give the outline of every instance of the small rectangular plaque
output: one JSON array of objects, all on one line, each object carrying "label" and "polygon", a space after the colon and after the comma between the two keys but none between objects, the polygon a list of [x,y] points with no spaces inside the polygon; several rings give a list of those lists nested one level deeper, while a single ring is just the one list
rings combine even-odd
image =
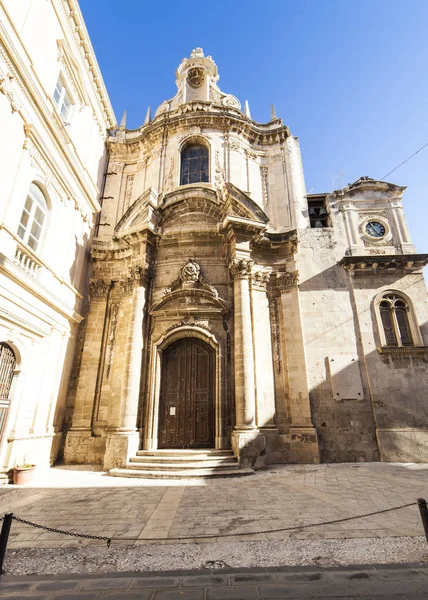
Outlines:
[{"label": "small rectangular plaque", "polygon": [[176,414],[176,407],[170,407],[170,414],[171,416],[175,416]]}]

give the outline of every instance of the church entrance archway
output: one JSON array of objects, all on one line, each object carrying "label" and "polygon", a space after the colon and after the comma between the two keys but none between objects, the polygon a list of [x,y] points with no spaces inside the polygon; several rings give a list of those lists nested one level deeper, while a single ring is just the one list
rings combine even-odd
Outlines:
[{"label": "church entrance archway", "polygon": [[208,344],[197,338],[183,338],[172,344],[163,352],[162,363],[161,388],[159,410],[159,448],[213,448],[215,433],[215,410],[214,406],[215,390],[215,352]]},{"label": "church entrance archway", "polygon": [[10,392],[16,365],[16,358],[12,348],[7,344],[1,341],[0,346],[0,443],[5,429],[10,402]]}]

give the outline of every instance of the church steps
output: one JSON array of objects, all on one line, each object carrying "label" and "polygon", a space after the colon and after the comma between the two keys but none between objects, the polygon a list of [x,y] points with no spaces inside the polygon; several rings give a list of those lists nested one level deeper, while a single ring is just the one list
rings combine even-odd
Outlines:
[{"label": "church steps", "polygon": [[253,469],[242,469],[231,450],[198,449],[174,450],[163,449],[150,451],[139,451],[136,456],[130,458],[125,468],[116,468],[109,471],[111,476],[172,479],[181,478],[231,476],[248,475],[253,474]]},{"label": "church steps", "polygon": [[164,462],[136,462],[132,458],[128,464],[129,468],[144,470],[152,470],[156,469],[165,470],[195,469],[208,468],[228,468],[235,469],[239,468],[239,463],[230,460],[225,462],[209,461],[205,461],[178,463],[172,461]]},{"label": "church steps", "polygon": [[245,476],[254,474],[254,470],[247,468],[228,469],[218,468],[209,469],[188,469],[184,468],[176,471],[169,471],[157,470],[147,471],[129,468],[118,468],[109,470],[109,474],[113,476],[123,477],[171,479],[190,478],[206,478],[230,476]]},{"label": "church steps", "polygon": [[229,450],[201,449],[159,449],[155,450],[142,450],[137,452],[137,457],[174,457],[186,459],[188,457],[201,457],[205,456],[214,457],[223,457],[221,456],[234,457],[233,452]]}]

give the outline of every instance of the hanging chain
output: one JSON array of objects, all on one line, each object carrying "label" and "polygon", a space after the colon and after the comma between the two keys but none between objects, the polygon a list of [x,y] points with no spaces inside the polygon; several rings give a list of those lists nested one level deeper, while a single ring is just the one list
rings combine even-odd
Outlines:
[{"label": "hanging chain", "polygon": [[[254,532],[230,533],[206,535],[197,535],[178,537],[159,538],[159,541],[177,541],[193,539],[205,539],[222,538],[284,532],[334,524],[359,519],[403,509],[417,505],[416,501],[398,506],[358,515],[316,523],[264,530]],[[105,541],[109,548],[112,541],[118,542],[125,541],[156,541],[157,538],[125,537],[112,537],[92,535],[66,531],[32,522],[15,516],[11,518],[23,524],[46,531],[70,536],[80,538],[91,539]],[[0,517],[1,522],[5,517]]]}]

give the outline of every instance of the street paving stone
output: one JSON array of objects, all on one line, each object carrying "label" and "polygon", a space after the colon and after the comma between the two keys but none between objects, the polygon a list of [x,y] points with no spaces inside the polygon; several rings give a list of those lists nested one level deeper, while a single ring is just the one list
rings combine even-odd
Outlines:
[{"label": "street paving stone", "polygon": [[312,567],[282,567],[250,570],[226,569],[195,571],[178,571],[173,574],[143,572],[122,574],[116,573],[94,576],[89,575],[61,576],[47,576],[43,579],[29,576],[0,576],[0,599],[31,600],[37,599],[50,600],[272,600],[276,599],[299,600],[332,600],[341,598],[348,600],[428,600],[428,565],[419,563],[414,565],[361,565],[354,569],[343,567],[316,568]]},{"label": "street paving stone", "polygon": [[[417,506],[392,512],[334,524],[293,531],[269,532],[273,530],[309,523],[317,523],[354,516],[416,501],[418,497],[428,496],[428,465],[410,465],[379,463],[358,463],[352,464],[296,465],[275,466],[249,477],[178,481],[136,480],[109,477],[101,472],[76,470],[71,467],[54,468],[41,473],[30,486],[5,486],[0,488],[0,502],[3,512],[14,512],[17,516],[43,525],[86,534],[120,538],[129,545],[149,543],[153,540],[188,537],[190,542],[203,536],[214,536],[204,542],[253,540],[320,539],[376,537],[421,536],[421,524]],[[105,542],[63,535],[30,527],[14,521],[8,548],[50,548],[101,545]]]}]

